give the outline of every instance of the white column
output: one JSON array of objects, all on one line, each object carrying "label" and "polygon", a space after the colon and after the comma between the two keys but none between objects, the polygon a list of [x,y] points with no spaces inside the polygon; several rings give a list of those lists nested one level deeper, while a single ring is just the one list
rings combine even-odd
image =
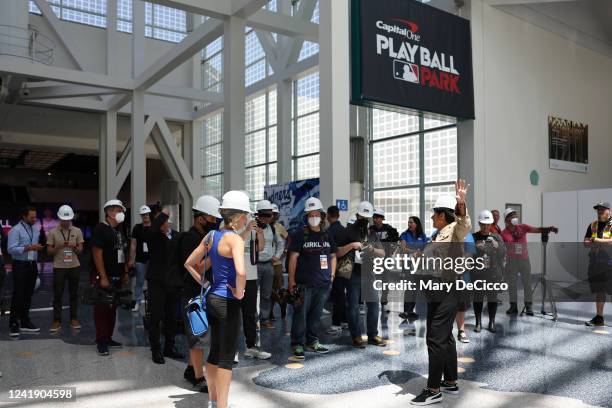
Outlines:
[{"label": "white column", "polygon": [[137,223],[140,218],[138,211],[139,207],[146,203],[146,166],[145,143],[144,125],[145,121],[144,112],[144,92],[140,91],[134,91],[132,97],[131,137],[130,141],[131,151],[131,181],[130,185],[131,191],[131,204],[130,202],[132,220],[132,224]]},{"label": "white column", "polygon": [[[319,62],[320,76],[320,179],[321,198],[325,206],[335,204],[335,199],[350,199],[350,131],[349,108],[349,78],[347,71],[349,56],[349,6],[348,0],[320,0],[320,13],[319,38],[326,40],[320,42]],[[347,213],[342,212],[344,222]]]},{"label": "white column", "polygon": [[103,208],[104,203],[108,200],[116,197],[112,197],[116,175],[117,139],[117,115],[116,111],[109,111],[100,116],[99,154],[99,167],[98,171],[99,185],[99,198],[100,220],[104,218]]},{"label": "white column", "polygon": [[107,0],[107,18],[106,41],[106,61],[107,65],[106,70],[107,75],[117,75],[117,62],[118,34],[116,29],[117,25],[117,0]]},{"label": "white column", "polygon": [[143,71],[145,56],[144,38],[145,24],[145,3],[141,0],[133,0],[132,5],[132,76],[135,77]]},{"label": "white column", "polygon": [[181,214],[181,223],[183,230],[187,230],[191,224],[191,217],[192,219],[191,209],[197,198],[202,194],[201,159],[200,141],[202,136],[202,121],[193,121],[185,124],[183,138],[183,155],[188,169],[193,178],[195,197],[193,197],[187,192],[181,191],[182,202],[183,204]]},{"label": "white column", "polygon": [[292,157],[291,144],[291,126],[292,86],[292,81],[288,79],[277,82],[277,174],[277,183],[291,182]]},{"label": "white column", "polygon": [[224,175],[224,192],[231,190],[245,190],[244,164],[245,154],[244,150],[245,108],[245,19],[231,16],[224,23],[224,59],[223,63],[224,107],[223,125],[224,129],[223,163]]}]

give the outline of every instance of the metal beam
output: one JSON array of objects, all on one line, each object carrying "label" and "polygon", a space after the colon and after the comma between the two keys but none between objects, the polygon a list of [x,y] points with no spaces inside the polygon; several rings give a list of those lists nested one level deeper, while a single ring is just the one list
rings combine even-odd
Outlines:
[{"label": "metal beam", "polygon": [[149,0],[150,2],[186,11],[190,13],[208,16],[211,17],[221,19],[231,15],[231,3],[227,0]]},{"label": "metal beam", "polygon": [[259,10],[248,19],[248,25],[256,29],[273,32],[290,37],[313,42],[319,42],[318,31],[318,25],[313,23],[302,20],[282,14],[265,10]]},{"label": "metal beam", "polygon": [[121,93],[121,91],[114,89],[102,88],[80,85],[75,85],[71,84],[69,85],[63,85],[47,87],[37,87],[32,89],[28,89],[28,95],[22,96],[22,100],[37,99],[37,100],[46,99],[63,98],[86,97],[106,95]]},{"label": "metal beam", "polygon": [[223,104],[223,94],[209,91],[205,91],[193,88],[171,86],[159,84],[151,86],[147,92],[147,94],[194,101],[207,102],[217,104]]},{"label": "metal beam", "polygon": [[[291,64],[295,63],[298,60],[304,41],[299,39],[292,39],[283,50],[279,53],[279,63],[282,67],[286,67]],[[317,4],[317,0],[302,0],[299,5],[295,18],[310,22]]]},{"label": "metal beam", "polygon": [[64,99],[52,99],[28,100],[30,99],[23,100],[23,104],[39,106],[45,106],[79,111],[88,112],[107,112],[107,107],[104,102],[91,99],[73,98],[66,98]]},{"label": "metal beam", "polygon": [[98,87],[116,89],[124,91],[132,91],[134,83],[132,79],[115,77],[97,73],[81,71],[65,68],[36,64],[23,60],[16,59],[10,56],[0,56],[0,72],[16,74],[32,78],[93,86]]},{"label": "metal beam", "polygon": [[279,48],[277,43],[272,35],[272,33],[260,30],[254,30],[259,40],[266,55],[266,60],[271,66],[274,72],[280,71],[281,67],[278,62],[278,52]]},{"label": "metal beam", "polygon": [[231,5],[232,15],[242,18],[247,18],[254,13],[262,9],[270,0],[231,0]]}]

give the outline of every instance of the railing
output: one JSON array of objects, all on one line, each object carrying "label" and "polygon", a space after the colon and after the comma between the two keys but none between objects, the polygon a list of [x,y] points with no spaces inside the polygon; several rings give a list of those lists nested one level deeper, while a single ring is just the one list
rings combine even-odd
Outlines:
[{"label": "railing", "polygon": [[20,27],[8,25],[0,25],[0,55],[8,55],[28,59],[34,62],[50,65],[53,64],[53,59],[55,44],[53,41],[43,34],[34,26],[30,25],[28,29]]}]

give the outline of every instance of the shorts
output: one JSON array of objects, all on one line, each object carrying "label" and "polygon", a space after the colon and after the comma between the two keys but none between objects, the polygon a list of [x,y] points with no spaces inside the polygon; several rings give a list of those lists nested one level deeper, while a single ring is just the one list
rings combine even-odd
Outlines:
[{"label": "shorts", "polygon": [[241,303],[239,300],[226,298],[213,294],[209,294],[207,298],[207,312],[209,323],[210,349],[207,361],[209,363],[223,369],[232,370],[237,346],[237,338],[240,331],[241,313]]},{"label": "shorts", "polygon": [[592,294],[602,294],[604,293],[612,295],[612,268],[610,265],[601,263],[590,263],[588,269],[588,276],[589,286]]}]

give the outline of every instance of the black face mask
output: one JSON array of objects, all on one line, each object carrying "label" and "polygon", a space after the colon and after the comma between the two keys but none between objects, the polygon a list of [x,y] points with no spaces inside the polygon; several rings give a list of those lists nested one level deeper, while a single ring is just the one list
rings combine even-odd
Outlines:
[{"label": "black face mask", "polygon": [[368,220],[364,218],[356,220],[356,224],[360,227],[363,228],[367,227],[368,223]]}]

